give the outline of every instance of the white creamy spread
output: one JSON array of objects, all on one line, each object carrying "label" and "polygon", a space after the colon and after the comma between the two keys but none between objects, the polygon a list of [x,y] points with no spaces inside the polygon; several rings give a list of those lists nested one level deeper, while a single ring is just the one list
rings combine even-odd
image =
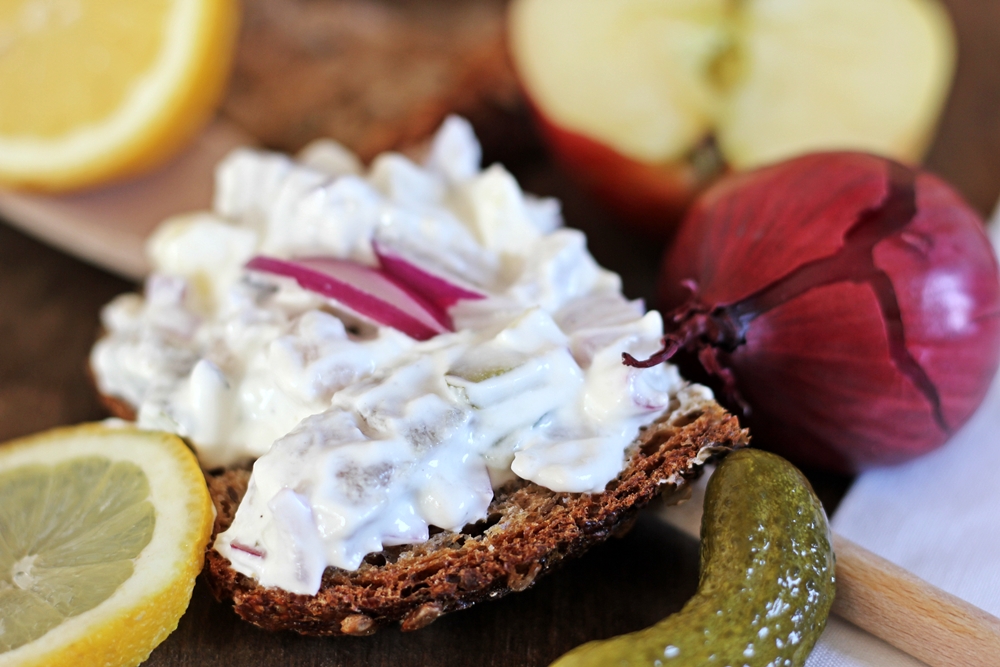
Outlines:
[{"label": "white creamy spread", "polygon": [[[207,468],[256,458],[247,494],[232,525],[214,544],[239,572],[295,593],[315,594],[326,566],[357,569],[365,555],[388,546],[426,541],[430,525],[451,531],[485,518],[495,487],[517,476],[557,491],[598,492],[624,468],[627,447],[654,416],[711,396],[706,388],[686,384],[670,364],[643,370],[622,365],[622,351],[645,357],[660,348],[661,316],[621,296],[619,277],[595,264],[579,231],[562,228],[557,202],[525,195],[500,165],[480,170],[480,149],[467,122],[451,117],[439,131],[423,166],[397,154],[382,155],[365,173],[354,156],[330,141],[311,146],[298,159],[247,149],[236,150],[218,166],[214,210],[167,221],[148,243],[154,269],[143,294],[118,297],[102,312],[106,333],[90,358],[101,391],[137,406],[139,426],[173,431],[192,440]],[[458,302],[449,312],[456,329],[421,342],[353,314],[342,305],[299,286],[296,280],[243,268],[252,257],[330,256],[377,266],[373,240],[486,297]]]}]

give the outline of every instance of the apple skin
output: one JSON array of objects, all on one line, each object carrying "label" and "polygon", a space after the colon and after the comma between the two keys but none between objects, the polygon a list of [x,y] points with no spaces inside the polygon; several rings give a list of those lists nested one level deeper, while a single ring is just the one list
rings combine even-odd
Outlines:
[{"label": "apple skin", "polygon": [[623,155],[611,147],[584,135],[564,128],[549,120],[536,104],[529,104],[541,137],[558,163],[578,184],[625,224],[642,235],[660,241],[672,238],[684,213],[696,196],[721,173],[713,173],[708,177],[701,176],[690,161],[665,164],[645,163]]}]

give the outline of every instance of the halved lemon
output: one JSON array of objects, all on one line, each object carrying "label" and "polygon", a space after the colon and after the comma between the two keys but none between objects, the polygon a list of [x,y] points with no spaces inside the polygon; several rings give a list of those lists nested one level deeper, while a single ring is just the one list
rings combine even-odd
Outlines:
[{"label": "halved lemon", "polygon": [[47,666],[137,666],[175,628],[189,602],[196,575],[200,572],[213,521],[213,509],[202,474],[193,453],[174,435],[94,424],[55,430],[0,446],[0,667]]},{"label": "halved lemon", "polygon": [[171,157],[208,122],[222,96],[235,49],[239,13],[238,0],[1,0],[0,5],[0,183],[52,191],[75,189],[139,174]]}]

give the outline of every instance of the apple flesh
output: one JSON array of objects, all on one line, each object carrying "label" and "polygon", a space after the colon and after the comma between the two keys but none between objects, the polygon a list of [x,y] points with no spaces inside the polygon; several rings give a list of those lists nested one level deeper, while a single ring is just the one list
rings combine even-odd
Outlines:
[{"label": "apple flesh", "polygon": [[821,150],[859,150],[882,154],[904,162],[918,163],[929,143],[951,80],[956,50],[950,21],[937,0],[556,0],[515,0],[510,9],[510,44],[515,67],[553,153],[581,183],[612,208],[649,231],[665,236],[693,195],[726,170],[745,170],[803,153]]}]

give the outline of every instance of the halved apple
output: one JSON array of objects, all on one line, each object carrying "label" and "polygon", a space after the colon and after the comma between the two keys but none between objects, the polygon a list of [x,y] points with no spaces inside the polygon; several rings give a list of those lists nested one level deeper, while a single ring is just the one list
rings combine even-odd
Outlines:
[{"label": "halved apple", "polygon": [[662,236],[697,191],[727,169],[746,169],[814,150],[851,149],[879,153],[906,162],[918,162],[928,145],[950,83],[956,55],[950,19],[936,0],[514,0],[510,15],[510,41],[515,66],[553,152],[594,194],[645,228]]}]

